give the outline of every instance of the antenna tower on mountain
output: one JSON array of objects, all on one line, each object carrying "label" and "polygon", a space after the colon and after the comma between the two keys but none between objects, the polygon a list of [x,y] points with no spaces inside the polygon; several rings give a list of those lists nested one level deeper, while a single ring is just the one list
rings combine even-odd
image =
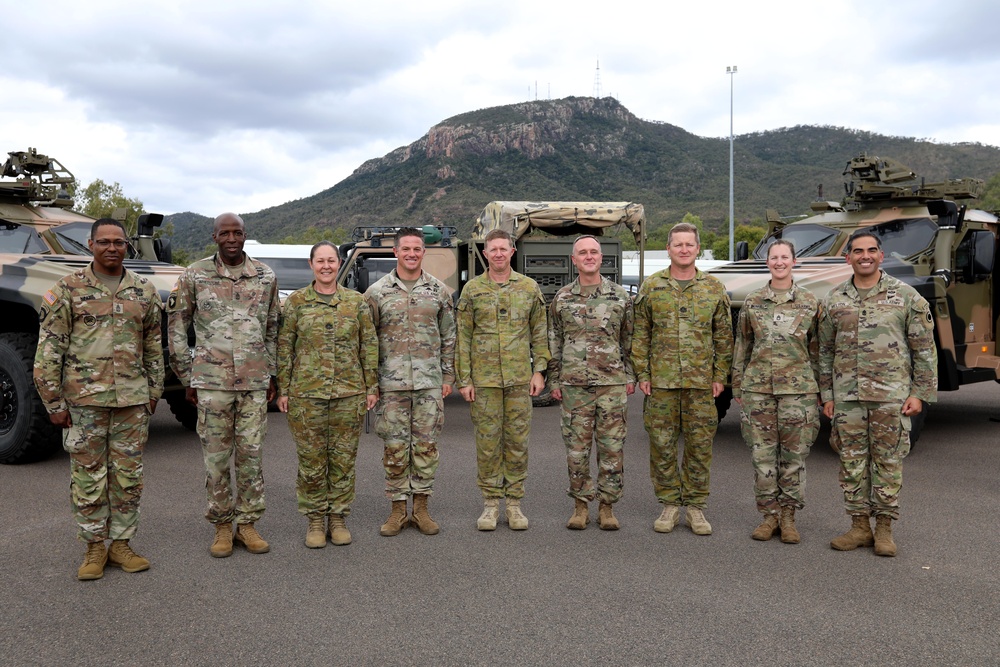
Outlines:
[{"label": "antenna tower on mountain", "polygon": [[600,71],[599,58],[597,61],[597,65],[595,74],[593,95],[596,99],[600,99],[602,95],[600,76]]}]

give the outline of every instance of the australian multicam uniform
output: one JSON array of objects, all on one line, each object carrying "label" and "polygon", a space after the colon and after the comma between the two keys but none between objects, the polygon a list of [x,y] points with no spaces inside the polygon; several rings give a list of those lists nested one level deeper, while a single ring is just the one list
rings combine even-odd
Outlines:
[{"label": "australian multicam uniform", "polygon": [[818,300],[811,292],[795,284],[787,291],[775,292],[769,283],[746,297],[737,322],[732,373],[733,396],[741,401],[741,425],[744,439],[750,449],[755,478],[755,494],[758,512],[775,515],[784,506],[800,509],[804,506],[804,490],[806,478],[805,460],[819,431],[818,390]]},{"label": "australian multicam uniform", "polygon": [[454,383],[455,319],[452,298],[443,282],[423,271],[409,292],[394,270],[370,287],[365,294],[378,337],[378,380],[380,399],[375,421],[376,432],[384,441],[384,464],[388,497],[394,501],[404,500],[411,494],[431,494],[439,459],[437,444],[443,424],[442,385]]},{"label": "australian multicam uniform", "polygon": [[[213,523],[253,523],[259,519],[265,508],[261,462],[261,447],[266,434],[266,396],[271,377],[276,373],[276,347],[280,309],[275,275],[268,266],[244,254],[242,271],[226,266],[217,254],[193,263],[181,276],[168,301],[170,363],[182,384],[198,390],[198,433],[201,439],[207,476],[208,507],[206,518]],[[234,501],[230,481],[230,459],[235,463],[237,482],[236,497]],[[195,336],[194,349],[188,347],[188,329],[193,326]]]},{"label": "australian multicam uniform", "polygon": [[[713,383],[726,383],[732,359],[732,331],[729,299],[722,282],[699,270],[683,289],[666,268],[643,281],[635,302],[635,322],[631,357],[637,382],[649,381],[653,390],[644,402],[644,424],[650,439],[650,466],[654,492],[662,504],[704,508],[708,497],[711,450],[718,420],[711,387]],[[682,430],[685,444],[683,463],[678,477],[677,442]]]},{"label": "australian multicam uniform", "polygon": [[933,335],[933,317],[928,302],[910,286],[883,272],[877,284],[863,299],[850,279],[827,294],[820,322],[820,389],[823,402],[834,401],[832,440],[840,455],[841,464],[840,479],[849,515],[884,515],[898,520],[898,496],[902,481],[902,461],[910,449],[910,417],[901,414],[902,403],[911,396],[930,403],[936,399],[937,361]]},{"label": "australian multicam uniform", "polygon": [[457,382],[459,387],[474,386],[476,398],[470,405],[477,449],[477,484],[485,498],[523,498],[527,471],[531,410],[530,381],[534,372],[545,372],[548,363],[547,320],[544,298],[535,281],[512,270],[506,283],[495,283],[486,272],[468,282],[462,291],[458,306]]},{"label": "australian multicam uniform", "polygon": [[[582,289],[578,279],[558,291],[550,307],[549,347],[551,355],[548,368],[549,387],[562,391],[562,434],[566,446],[570,485],[567,493],[578,500],[592,501],[599,496],[602,503],[613,504],[621,498],[623,486],[623,445],[627,432],[627,384],[635,384],[630,356],[633,325],[633,309],[630,296],[625,289],[603,277],[592,293]],[[590,453],[595,437],[597,445],[598,480],[596,491],[590,472]]]},{"label": "australian multicam uniform", "polygon": [[40,315],[40,337],[35,356],[34,381],[46,410],[51,414],[69,410],[72,426],[65,432],[64,447],[70,455],[72,509],[78,525],[78,537],[85,542],[132,539],[137,529],[143,478],[142,453],[148,435],[149,403],[160,398],[163,390],[164,368],[161,337],[162,301],[149,281],[126,269],[113,295],[90,265],[60,280],[44,297]]},{"label": "australian multicam uniform", "polygon": [[347,515],[355,496],[355,463],[365,407],[365,395],[377,393],[378,342],[368,305],[361,294],[340,286],[331,295],[319,295],[311,284],[292,293],[284,303],[278,341],[278,395],[289,397],[288,425],[296,444],[298,458],[297,497],[299,512],[308,516]]}]

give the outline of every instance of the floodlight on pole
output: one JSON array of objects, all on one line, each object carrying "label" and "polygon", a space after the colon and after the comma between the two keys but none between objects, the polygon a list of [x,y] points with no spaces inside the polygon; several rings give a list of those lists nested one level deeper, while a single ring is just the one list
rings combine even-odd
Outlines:
[{"label": "floodlight on pole", "polygon": [[734,158],[733,143],[734,139],[733,130],[733,80],[734,76],[737,72],[737,66],[727,66],[726,70],[731,79],[730,131],[730,167],[729,190],[729,260],[734,261]]}]

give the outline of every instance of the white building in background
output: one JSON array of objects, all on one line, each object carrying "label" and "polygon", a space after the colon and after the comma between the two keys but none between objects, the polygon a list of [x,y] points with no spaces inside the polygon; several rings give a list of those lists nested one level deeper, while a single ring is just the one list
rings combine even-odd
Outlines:
[{"label": "white building in background", "polygon": [[[639,284],[639,251],[622,251],[622,284],[633,293],[637,292]],[[665,250],[646,250],[644,255],[645,259],[644,266],[644,278],[669,267],[670,263],[669,253]],[[696,262],[697,268],[704,271],[729,263],[725,261],[713,260],[711,250],[706,250]]]}]

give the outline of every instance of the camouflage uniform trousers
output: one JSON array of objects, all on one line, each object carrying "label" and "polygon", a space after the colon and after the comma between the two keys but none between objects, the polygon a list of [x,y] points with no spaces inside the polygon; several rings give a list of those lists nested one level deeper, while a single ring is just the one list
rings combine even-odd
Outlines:
[{"label": "camouflage uniform trousers", "polygon": [[[709,474],[712,457],[712,446],[718,422],[718,415],[710,389],[660,389],[654,387],[650,396],[644,398],[644,425],[650,439],[650,472],[655,494],[659,502],[665,505],[688,506],[705,509],[709,493]],[[678,462],[678,440],[682,433],[684,438],[683,461]]]},{"label": "camouflage uniform trousers", "polygon": [[[262,446],[267,430],[267,403],[265,390],[239,391],[199,389],[197,390],[198,404],[198,416],[197,431],[201,439],[207,478],[208,509],[205,517],[213,524],[234,522],[239,524],[259,521],[265,507],[261,461]],[[230,462],[236,470],[236,499],[232,496]]]},{"label": "camouflage uniform trousers", "polygon": [[840,483],[844,493],[846,510],[849,515],[885,515],[895,520],[899,519],[898,497],[902,484],[902,463],[910,448],[910,417],[902,415],[900,403],[889,403],[848,401],[836,402],[831,439],[834,448],[838,450],[841,462]]},{"label": "camouflage uniform trousers", "polygon": [[[591,502],[599,496],[602,503],[612,504],[620,500],[623,489],[623,445],[627,432],[627,393],[624,385],[589,386],[573,386],[563,385],[562,390],[562,436],[567,448],[567,456],[570,485],[568,495],[574,498]],[[597,463],[599,469],[596,492],[590,470],[591,444],[596,440],[597,448]]]},{"label": "camouflage uniform trousers", "polygon": [[78,526],[78,539],[88,543],[109,539],[126,540],[133,538],[136,532],[140,513],[140,498],[143,485],[142,453],[148,436],[149,411],[146,404],[121,408],[109,408],[89,406],[69,406],[72,426],[64,431],[64,448],[70,455],[71,481],[70,485],[72,510]]},{"label": "camouflage uniform trousers", "polygon": [[376,434],[384,440],[383,462],[386,478],[386,495],[393,501],[404,500],[412,494],[431,494],[439,459],[437,444],[444,422],[442,390],[438,388],[407,391],[388,391],[382,393],[375,417]]},{"label": "camouflage uniform trousers", "polygon": [[349,514],[351,505],[355,498],[355,471],[358,446],[365,409],[365,396],[360,394],[337,399],[322,399],[295,397],[289,397],[288,425],[296,445],[298,464],[296,484],[298,511],[305,515]]},{"label": "camouflage uniform trousers", "polygon": [[777,514],[783,506],[799,509],[804,508],[804,492],[806,481],[805,460],[819,432],[820,422],[817,394],[768,394],[744,391],[742,395],[741,426],[743,437],[751,452],[751,460],[754,471],[757,510],[763,514]]},{"label": "camouflage uniform trousers", "polygon": [[475,399],[470,405],[471,416],[474,428],[477,456],[477,483],[484,498],[523,498],[528,464],[528,443],[532,411],[532,404],[528,384],[505,387],[475,387]]}]

